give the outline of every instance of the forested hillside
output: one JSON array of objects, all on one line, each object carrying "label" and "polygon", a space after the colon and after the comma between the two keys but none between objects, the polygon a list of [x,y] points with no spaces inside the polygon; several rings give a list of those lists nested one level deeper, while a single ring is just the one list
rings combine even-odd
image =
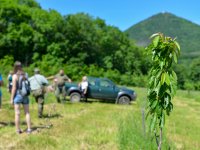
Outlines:
[{"label": "forested hillside", "polygon": [[0,5],[1,9],[0,14],[0,51],[1,65],[6,64],[6,72],[8,72],[7,67],[8,64],[13,64],[13,61],[18,60],[22,61],[25,66],[29,66],[30,72],[34,67],[38,67],[44,70],[45,75],[51,75],[57,73],[58,69],[62,67],[72,79],[79,80],[82,75],[105,76],[112,78],[117,82],[121,81],[121,74],[125,75],[123,84],[130,83],[128,80],[132,74],[147,74],[148,70],[148,64],[143,56],[144,49],[138,47],[133,43],[131,43],[127,36],[116,27],[106,25],[105,21],[99,18],[94,18],[87,14],[81,13],[73,15],[62,16],[56,11],[51,9],[48,11],[41,9],[40,5],[33,0],[0,0]]},{"label": "forested hillside", "polygon": [[[45,76],[48,76],[56,74],[60,68],[63,68],[69,77],[73,79],[73,81],[79,81],[83,75],[102,77],[108,77],[119,85],[144,86],[149,83],[147,78],[149,69],[151,65],[151,56],[146,55],[144,47],[138,47],[127,35],[128,29],[126,33],[121,31],[116,27],[107,25],[103,19],[90,16],[89,14],[81,13],[63,16],[55,10],[43,10],[35,0],[0,0],[0,72],[5,77],[12,68],[14,61],[18,60],[22,62],[25,67],[25,70],[31,75],[35,67],[38,67]],[[187,89],[200,89],[200,72],[199,70],[200,62],[197,57],[192,63],[186,66],[182,65],[177,66],[175,70],[176,70],[178,77],[178,84],[180,88]],[[183,35],[176,32],[170,32],[165,34],[173,37],[177,36],[177,41],[180,42],[182,52],[185,51],[185,46],[198,45],[197,39],[198,40],[200,32],[196,30],[198,26],[186,21],[182,19],[181,25],[178,18],[170,14],[160,14],[162,19],[162,15],[172,18],[172,22],[177,22],[177,26],[172,27],[177,29],[183,28],[188,29],[192,28],[192,32],[186,31],[184,39],[187,39],[188,44],[183,44],[181,38]],[[146,34],[140,38],[147,39],[153,33],[159,30],[149,30],[152,29],[157,29],[158,25],[151,24],[151,19],[149,21],[145,21],[140,24],[144,26],[137,29],[133,35],[138,35],[139,38],[142,31]],[[196,53],[198,48],[187,50]],[[170,22],[163,21],[170,30],[169,25]],[[191,39],[191,34],[194,35],[194,40]],[[185,23],[189,25],[186,26],[180,26]],[[146,25],[150,28],[145,29]],[[193,44],[190,43],[192,40]]]},{"label": "forested hillside", "polygon": [[142,46],[146,46],[149,42],[149,37],[154,33],[161,32],[168,36],[172,37],[176,37],[178,42],[180,43],[182,52],[181,57],[182,58],[191,58],[200,56],[200,43],[199,45],[200,37],[200,26],[185,19],[176,16],[170,13],[159,13],[135,25],[134,25],[126,30],[125,33],[127,33],[131,39],[134,39],[137,43],[138,45]]}]

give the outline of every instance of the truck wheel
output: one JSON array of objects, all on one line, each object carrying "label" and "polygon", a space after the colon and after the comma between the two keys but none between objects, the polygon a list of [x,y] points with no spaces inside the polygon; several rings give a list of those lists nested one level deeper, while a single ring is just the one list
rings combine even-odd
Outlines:
[{"label": "truck wheel", "polygon": [[70,101],[73,102],[80,102],[81,98],[81,96],[78,92],[74,92],[70,94]]},{"label": "truck wheel", "polygon": [[127,96],[121,96],[118,100],[118,104],[123,104],[127,105],[130,104],[130,98]]}]

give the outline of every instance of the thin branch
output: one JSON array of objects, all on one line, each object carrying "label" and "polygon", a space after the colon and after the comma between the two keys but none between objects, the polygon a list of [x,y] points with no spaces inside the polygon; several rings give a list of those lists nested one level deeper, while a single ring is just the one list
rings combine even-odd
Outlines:
[{"label": "thin branch", "polygon": [[158,150],[161,150],[162,144],[162,128],[160,128],[160,139],[159,143]]},{"label": "thin branch", "polygon": [[158,137],[156,134],[156,131],[154,131],[154,133],[156,141],[157,147],[159,146],[159,142]]}]

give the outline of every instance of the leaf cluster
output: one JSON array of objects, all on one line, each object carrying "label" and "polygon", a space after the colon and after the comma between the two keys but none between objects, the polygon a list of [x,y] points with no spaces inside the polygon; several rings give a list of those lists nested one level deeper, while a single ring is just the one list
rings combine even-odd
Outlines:
[{"label": "leaf cluster", "polygon": [[151,52],[152,56],[153,65],[150,71],[149,83],[148,96],[148,115],[151,115],[151,130],[157,129],[155,128],[157,124],[159,128],[163,128],[165,123],[165,114],[170,115],[170,113],[173,109],[172,99],[176,92],[177,81],[177,77],[172,67],[173,62],[177,64],[177,58],[180,54],[180,47],[176,40],[169,37],[165,37],[162,33],[156,33],[151,36],[152,42],[146,49],[150,52]]}]

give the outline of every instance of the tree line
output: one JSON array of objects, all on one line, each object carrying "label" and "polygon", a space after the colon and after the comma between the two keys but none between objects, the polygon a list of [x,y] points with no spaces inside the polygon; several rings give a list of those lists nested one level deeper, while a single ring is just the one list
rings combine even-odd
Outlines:
[{"label": "tree line", "polygon": [[[51,9],[47,10],[43,10],[35,0],[0,0],[0,70],[1,72],[7,74],[11,68],[15,60],[18,60],[22,62],[26,68],[27,72],[33,73],[32,68],[39,67],[44,75],[48,76],[56,73],[62,67],[73,80],[79,80],[84,75],[107,77],[119,84],[138,86],[146,86],[149,69],[151,65],[150,60],[151,58],[145,54],[145,49],[137,46],[133,41],[129,39],[127,35],[114,26],[108,25],[100,18],[96,18],[84,13],[79,13],[72,15],[67,15],[63,16],[56,11]],[[180,79],[180,87],[185,88],[186,77],[182,74],[181,69],[184,69],[180,67],[177,70],[184,81],[183,86]],[[194,74],[196,74],[197,69]]]}]

